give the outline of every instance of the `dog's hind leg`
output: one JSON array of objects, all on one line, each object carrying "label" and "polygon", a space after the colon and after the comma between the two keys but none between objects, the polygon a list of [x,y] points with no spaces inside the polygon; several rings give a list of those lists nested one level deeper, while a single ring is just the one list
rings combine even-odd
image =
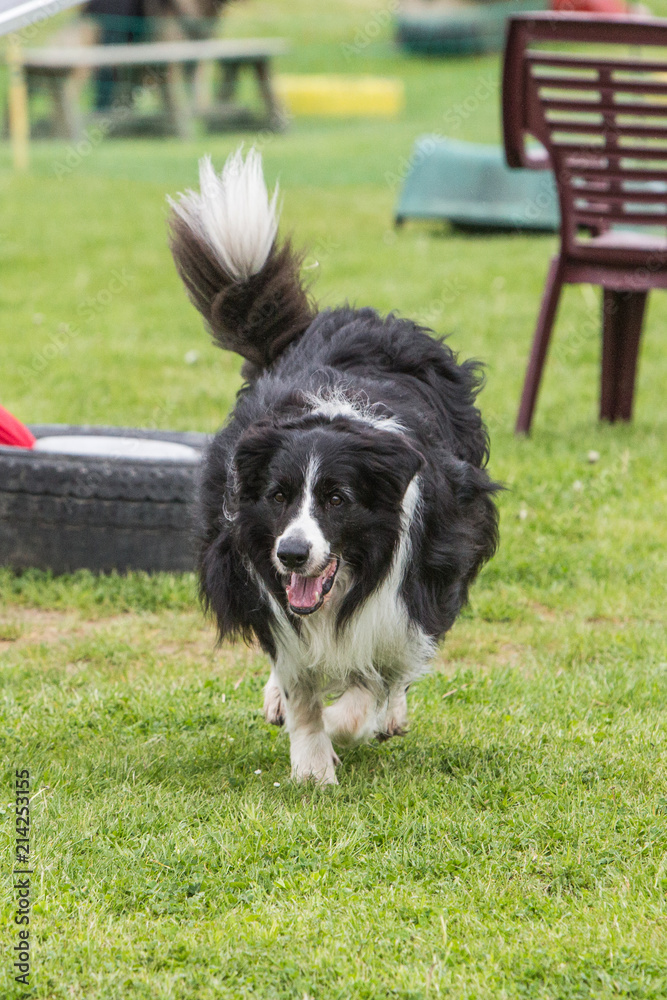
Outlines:
[{"label": "dog's hind leg", "polygon": [[273,725],[282,726],[285,720],[285,704],[284,697],[275,675],[275,671],[271,671],[268,681],[264,689],[264,715],[267,722]]},{"label": "dog's hind leg", "polygon": [[342,744],[362,742],[372,739],[377,729],[377,703],[375,695],[365,687],[354,685],[345,691],[341,697],[331,705],[326,707],[323,713],[324,725],[327,733],[333,741]]}]

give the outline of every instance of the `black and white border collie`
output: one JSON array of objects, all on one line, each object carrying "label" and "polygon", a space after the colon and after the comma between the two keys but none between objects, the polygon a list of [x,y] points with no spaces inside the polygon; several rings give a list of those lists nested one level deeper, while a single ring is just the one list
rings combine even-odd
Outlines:
[{"label": "black and white border collie", "polygon": [[332,785],[339,760],[332,745],[397,735],[407,728],[407,687],[426,672],[439,638],[449,630],[466,600],[471,582],[497,545],[497,513],[492,497],[497,487],[487,476],[488,438],[474,399],[482,381],[476,363],[458,364],[451,350],[409,319],[379,315],[371,308],[316,311],[300,281],[300,259],[288,242],[277,243],[277,191],[268,198],[259,154],[252,149],[244,160],[239,150],[217,176],[208,158],[200,164],[200,193],[189,191],[171,204],[171,247],[180,276],[218,345],[243,355],[245,381],[228,424],[217,434],[207,455],[201,490],[200,584],[203,601],[216,618],[220,637],[239,635],[257,639],[273,664],[263,703],[266,719],[289,730],[293,778]]}]

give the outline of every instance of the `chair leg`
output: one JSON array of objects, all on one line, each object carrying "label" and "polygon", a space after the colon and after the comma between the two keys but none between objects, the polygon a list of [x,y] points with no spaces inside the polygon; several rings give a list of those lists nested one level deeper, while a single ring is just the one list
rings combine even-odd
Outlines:
[{"label": "chair leg", "polygon": [[600,412],[600,419],[612,422],[619,420],[630,421],[632,412],[638,353],[647,296],[647,292],[621,292],[605,288],[603,295],[603,325]]},{"label": "chair leg", "polygon": [[547,352],[562,287],[562,277],[559,258],[555,258],[551,263],[544,291],[525,379],[520,406],[515,428],[516,434],[529,434]]}]

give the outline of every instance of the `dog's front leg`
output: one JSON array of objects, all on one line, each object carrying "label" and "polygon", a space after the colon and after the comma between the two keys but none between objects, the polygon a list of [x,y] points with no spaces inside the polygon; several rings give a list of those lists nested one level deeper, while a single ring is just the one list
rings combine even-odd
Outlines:
[{"label": "dog's front leg", "polygon": [[266,721],[273,725],[282,726],[285,720],[285,701],[274,670],[272,670],[269,678],[264,690],[264,713]]},{"label": "dog's front leg", "polygon": [[287,699],[285,703],[286,717],[286,724],[290,737],[291,761],[292,778],[299,782],[314,780],[320,785],[337,784],[335,768],[340,762],[333,749],[332,743],[324,728],[321,699],[312,691],[294,688],[286,691]]}]

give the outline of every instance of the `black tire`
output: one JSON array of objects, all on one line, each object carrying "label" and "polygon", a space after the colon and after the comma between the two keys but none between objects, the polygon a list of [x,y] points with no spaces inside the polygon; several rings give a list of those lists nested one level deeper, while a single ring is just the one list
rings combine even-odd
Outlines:
[{"label": "black tire", "polygon": [[[18,569],[32,567],[63,573],[82,568],[104,572],[113,570],[192,571],[195,563],[194,528],[194,504],[200,464],[170,459],[148,460],[65,455],[0,446],[0,564]],[[117,436],[165,441],[188,445],[202,454],[210,439],[205,434],[153,431],[135,429],[57,425],[40,425],[30,427],[36,438],[55,435]]]}]

